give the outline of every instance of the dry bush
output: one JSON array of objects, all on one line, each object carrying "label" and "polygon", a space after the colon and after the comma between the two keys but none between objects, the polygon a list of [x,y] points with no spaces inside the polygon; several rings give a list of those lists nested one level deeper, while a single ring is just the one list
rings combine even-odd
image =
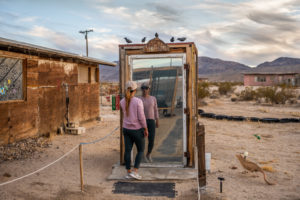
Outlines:
[{"label": "dry bush", "polygon": [[202,82],[198,84],[198,98],[202,99],[210,95],[209,88],[209,83],[205,82]]},{"label": "dry bush", "polygon": [[257,94],[255,90],[254,90],[250,87],[251,88],[247,87],[246,88],[243,92],[242,90],[239,97],[240,97],[240,100],[247,101],[255,100],[257,98]]},{"label": "dry bush", "polygon": [[262,88],[258,88],[256,92],[258,98],[263,98],[267,101],[265,102],[269,102],[273,104],[285,104],[287,100],[291,100],[290,99],[295,97],[295,95],[293,89],[288,88],[284,87],[283,88],[273,87],[260,87]]},{"label": "dry bush", "polygon": [[218,90],[221,96],[222,95],[226,95],[230,92],[234,91],[234,87],[233,89],[234,83],[228,82],[224,82],[219,84],[219,88]]}]

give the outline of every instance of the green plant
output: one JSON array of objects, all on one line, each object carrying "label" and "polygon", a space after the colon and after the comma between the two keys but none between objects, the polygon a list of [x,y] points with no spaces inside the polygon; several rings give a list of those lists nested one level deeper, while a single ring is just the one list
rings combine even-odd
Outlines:
[{"label": "green plant", "polygon": [[198,83],[198,98],[202,99],[210,95],[209,88],[209,83],[207,82],[202,82]]},{"label": "green plant", "polygon": [[262,88],[258,88],[257,91],[257,97],[260,98],[265,98],[267,103],[268,102],[278,104],[285,104],[286,101],[290,99],[295,97],[295,95],[293,89],[286,88],[284,87],[280,88],[276,87],[264,87]]},{"label": "green plant", "polygon": [[240,98],[242,100],[246,101],[250,101],[256,99],[257,95],[256,91],[251,88],[247,87],[246,88],[244,91],[241,91]]},{"label": "green plant", "polygon": [[224,82],[219,84],[219,88],[218,90],[221,95],[226,95],[228,93],[233,91],[233,84],[229,82]]}]

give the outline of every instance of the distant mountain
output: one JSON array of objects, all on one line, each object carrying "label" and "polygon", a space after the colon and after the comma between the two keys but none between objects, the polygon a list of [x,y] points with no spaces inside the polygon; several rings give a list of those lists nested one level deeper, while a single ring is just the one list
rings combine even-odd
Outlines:
[{"label": "distant mountain", "polygon": [[278,58],[271,62],[265,62],[261,64],[258,65],[257,68],[271,67],[275,67],[278,68],[287,66],[300,65],[300,59],[298,58],[281,57],[279,58]]},{"label": "distant mountain", "polygon": [[203,57],[199,57],[198,60],[198,70],[199,74],[213,74],[238,72],[251,70],[251,68],[250,67],[240,63],[231,61],[226,61],[219,59],[215,58]]},{"label": "distant mountain", "polygon": [[278,58],[273,61],[269,62],[265,62],[261,64],[259,64],[255,69],[254,67],[253,71],[258,72],[296,72],[300,73],[300,59],[298,58],[281,57],[279,58]]},{"label": "distant mountain", "polygon": [[[282,57],[278,58],[273,61],[260,64],[256,67],[252,68],[246,65],[237,62],[231,61],[225,61],[220,59],[207,57],[202,56],[198,58],[198,69],[199,77],[203,77],[207,78],[211,81],[238,81],[243,82],[243,73],[256,72],[296,72],[300,73],[300,58],[294,58]],[[119,65],[118,61],[114,61],[118,65],[115,67],[100,66],[100,82],[119,82]]]},{"label": "distant mountain", "polygon": [[117,64],[115,67],[106,66],[102,65],[99,66],[100,70],[99,69],[100,73],[100,82],[119,82],[119,62],[117,61],[115,61],[113,62]]}]

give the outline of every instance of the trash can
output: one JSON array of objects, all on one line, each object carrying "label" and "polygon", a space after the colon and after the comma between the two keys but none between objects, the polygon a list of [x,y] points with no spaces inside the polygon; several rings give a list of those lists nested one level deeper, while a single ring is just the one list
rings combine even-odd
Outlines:
[{"label": "trash can", "polygon": [[116,110],[116,96],[114,95],[112,95],[112,110]]}]

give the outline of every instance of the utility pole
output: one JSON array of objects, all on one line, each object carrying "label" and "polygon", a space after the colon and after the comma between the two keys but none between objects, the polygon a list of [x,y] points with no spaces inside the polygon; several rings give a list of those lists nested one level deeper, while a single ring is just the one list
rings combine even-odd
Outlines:
[{"label": "utility pole", "polygon": [[93,29],[89,29],[91,30],[78,31],[80,32],[78,33],[85,34],[86,46],[86,55],[88,58],[88,34],[89,32],[93,32]]}]

